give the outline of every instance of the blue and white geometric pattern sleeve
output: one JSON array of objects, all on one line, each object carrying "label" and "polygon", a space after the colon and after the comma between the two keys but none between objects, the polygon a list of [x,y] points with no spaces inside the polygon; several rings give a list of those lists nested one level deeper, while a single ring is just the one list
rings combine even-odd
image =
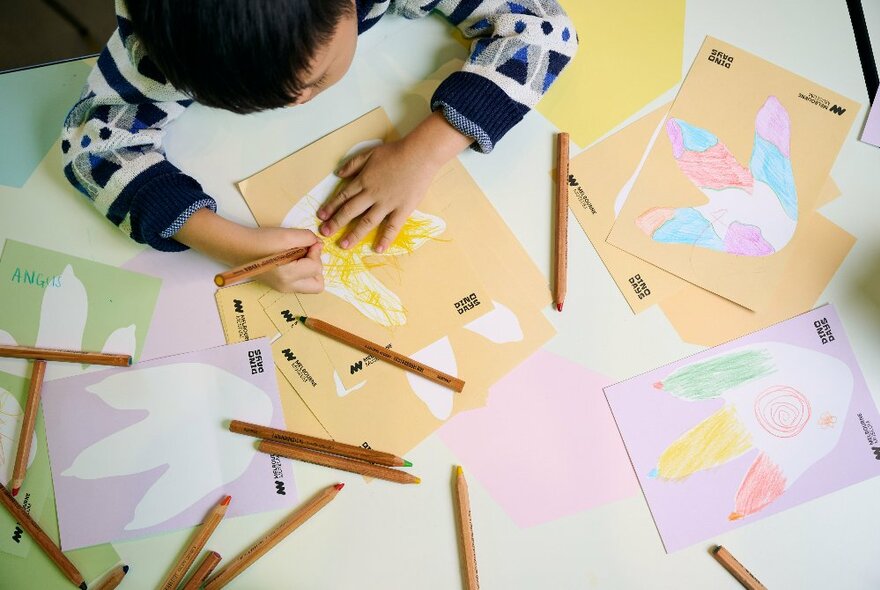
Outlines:
[{"label": "blue and white geometric pattern sleeve", "polygon": [[441,13],[468,38],[474,38],[469,59],[461,71],[451,75],[439,86],[432,99],[432,110],[441,110],[445,117],[456,129],[475,140],[473,147],[487,153],[541,98],[577,52],[578,40],[572,23],[556,0],[397,0],[393,10],[409,18],[423,17],[433,11]]},{"label": "blue and white geometric pattern sleeve", "polygon": [[168,162],[162,148],[164,127],[182,113],[192,101],[170,85],[145,52],[128,19],[122,0],[117,0],[117,29],[100,55],[81,97],[67,116],[62,133],[62,146],[64,173],[69,182],[90,199],[99,211],[134,240],[164,251],[177,251],[187,249],[172,237],[195,211],[206,207],[216,211],[216,202],[203,192],[198,182]]}]

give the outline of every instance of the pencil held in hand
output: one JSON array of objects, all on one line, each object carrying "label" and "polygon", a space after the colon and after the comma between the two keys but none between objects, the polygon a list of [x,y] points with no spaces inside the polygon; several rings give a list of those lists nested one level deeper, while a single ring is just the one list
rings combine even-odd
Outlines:
[{"label": "pencil held in hand", "polygon": [[463,380],[435,369],[394,351],[318,319],[303,317],[299,317],[300,321],[308,327],[322,334],[402,368],[458,392],[462,391],[465,384]]},{"label": "pencil held in hand", "polygon": [[307,254],[309,248],[301,247],[297,247],[250,262],[216,275],[214,280],[216,285],[221,287],[237,283],[275,268],[293,262],[302,258]]},{"label": "pencil held in hand", "polygon": [[461,556],[466,590],[479,590],[479,580],[476,561],[472,522],[467,483],[461,466],[456,466],[456,504],[460,545],[462,552]]},{"label": "pencil held in hand", "polygon": [[567,289],[568,198],[569,154],[569,133],[557,133],[556,200],[555,255],[555,268],[554,301],[558,311],[562,311]]},{"label": "pencil held in hand", "polygon": [[217,590],[224,587],[248,567],[265,554],[334,499],[345,484],[339,483],[327,488],[307,503],[294,512],[250,547],[244,551],[207,581],[204,590]]},{"label": "pencil held in hand", "polygon": [[12,493],[13,497],[17,496],[19,490],[23,484],[30,454],[36,418],[40,403],[41,390],[47,362],[37,359],[33,364],[26,405],[24,410],[18,446],[13,469],[12,482]]}]

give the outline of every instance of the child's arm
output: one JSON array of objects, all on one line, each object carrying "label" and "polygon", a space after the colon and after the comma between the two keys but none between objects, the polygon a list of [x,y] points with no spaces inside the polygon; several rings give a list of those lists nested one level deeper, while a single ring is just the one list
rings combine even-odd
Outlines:
[{"label": "child's arm", "polygon": [[323,235],[330,235],[360,215],[359,221],[339,243],[343,247],[354,245],[381,222],[383,227],[375,247],[379,251],[386,249],[423,196],[438,169],[467,146],[486,153],[534,106],[574,55],[577,48],[577,37],[571,22],[555,0],[521,0],[515,3],[498,0],[400,0],[392,3],[392,9],[408,18],[422,17],[435,10],[441,13],[468,37],[478,38],[473,44],[470,58],[461,71],[454,73],[441,83],[431,101],[432,114],[404,138],[356,156],[339,171],[341,176],[352,178],[350,184],[322,207],[318,214],[325,221],[320,230]]},{"label": "child's arm", "polygon": [[117,2],[117,30],[100,56],[80,100],[69,113],[64,125],[62,143],[65,177],[78,189],[115,225],[136,241],[164,251],[177,251],[192,247],[219,261],[236,265],[293,247],[311,246],[308,257],[260,275],[261,281],[280,291],[319,292],[323,287],[320,260],[320,245],[313,233],[303,230],[276,228],[246,228],[216,215],[216,203],[193,178],[182,172],[166,160],[162,146],[164,130],[192,101],[169,84],[145,54],[139,40],[133,33],[123,2]]}]

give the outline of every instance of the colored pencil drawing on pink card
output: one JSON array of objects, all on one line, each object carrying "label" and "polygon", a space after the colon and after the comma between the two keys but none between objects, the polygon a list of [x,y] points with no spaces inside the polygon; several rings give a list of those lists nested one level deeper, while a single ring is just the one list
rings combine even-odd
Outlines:
[{"label": "colored pencil drawing on pink card", "polygon": [[440,438],[519,527],[530,527],[638,494],[638,485],[602,391],[610,380],[570,361],[546,351],[539,350],[491,388],[486,407],[458,414],[438,431]]},{"label": "colored pencil drawing on pink card", "polygon": [[690,245],[741,256],[766,256],[779,251],[790,241],[796,229],[798,217],[798,201],[790,157],[790,121],[788,113],[776,97],[769,96],[757,114],[753,149],[748,169],[742,166],[719,138],[709,131],[675,118],[667,120],[665,127],[679,170],[708,198],[708,203],[682,208],[656,207],[642,213],[635,222],[642,231],[658,242]]},{"label": "colored pencil drawing on pink card", "polygon": [[833,306],[827,305],[771,327],[605,388],[606,396],[666,550],[674,551],[764,518],[880,474],[880,464],[871,448],[877,445],[875,425],[880,425],[880,416]]}]

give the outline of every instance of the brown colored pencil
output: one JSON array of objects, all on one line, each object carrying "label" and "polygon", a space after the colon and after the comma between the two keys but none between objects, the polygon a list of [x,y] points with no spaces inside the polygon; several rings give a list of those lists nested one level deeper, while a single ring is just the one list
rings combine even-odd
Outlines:
[{"label": "brown colored pencil", "polygon": [[466,590],[479,590],[479,579],[476,562],[472,521],[469,500],[468,487],[461,466],[456,467],[456,506],[459,525],[459,536],[465,586]]},{"label": "brown colored pencil", "polygon": [[0,502],[18,523],[71,582],[82,590],[86,590],[87,586],[82,575],[26,511],[14,499],[5,486],[0,483]]},{"label": "brown colored pencil", "polygon": [[94,352],[90,352],[40,348],[12,345],[0,345],[0,357],[18,358],[38,360],[53,361],[125,367],[132,365],[131,355]]},{"label": "brown colored pencil", "polygon": [[193,574],[183,587],[182,590],[197,590],[213,571],[222,559],[220,554],[215,551],[210,551],[201,562]]},{"label": "brown colored pencil", "polygon": [[217,590],[223,587],[270,550],[291,533],[308,520],[335,498],[344,485],[340,483],[329,487],[324,490],[307,503],[296,510],[283,521],[233,560],[207,581],[204,590]]},{"label": "brown colored pencil", "polygon": [[421,479],[407,472],[347,458],[314,451],[303,448],[270,441],[262,440],[258,445],[258,449],[263,452],[341,470],[403,484],[419,484]]},{"label": "brown colored pencil", "polygon": [[395,365],[458,392],[462,391],[465,384],[463,380],[447,374],[394,351],[318,319],[313,318],[299,317],[300,321],[312,329],[316,331]]},{"label": "brown colored pencil", "polygon": [[554,301],[558,311],[562,311],[567,289],[567,253],[568,231],[568,199],[569,193],[568,189],[569,163],[569,133],[562,132],[557,134],[556,201],[555,254],[555,268]]},{"label": "brown colored pencil", "polygon": [[17,496],[18,492],[24,481],[30,452],[36,418],[40,405],[41,389],[46,367],[46,362],[42,360],[35,360],[33,364],[26,405],[24,410],[18,446],[13,469],[11,484],[13,497]]},{"label": "brown colored pencil", "polygon": [[767,590],[765,586],[738,561],[733,557],[731,553],[719,545],[710,551],[714,558],[735,578],[748,590]]},{"label": "brown colored pencil", "polygon": [[389,453],[310,436],[236,420],[232,420],[228,429],[233,432],[284,444],[302,447],[376,464],[394,467],[410,467],[412,463],[396,455]]},{"label": "brown colored pencil", "polygon": [[196,531],[188,544],[163,582],[159,587],[163,590],[172,590],[176,589],[195,560],[204,547],[211,536],[226,514],[231,497],[227,495],[216,505],[210,510],[203,523]]},{"label": "brown colored pencil", "polygon": [[306,255],[308,248],[301,247],[297,247],[253,261],[218,274],[215,276],[214,281],[217,286],[221,287],[239,282],[251,277],[268,271],[276,267],[281,266],[300,259]]},{"label": "brown colored pencil", "polygon": [[122,565],[113,569],[98,585],[93,588],[93,590],[113,590],[117,588],[125,577],[129,570],[129,565]]}]

